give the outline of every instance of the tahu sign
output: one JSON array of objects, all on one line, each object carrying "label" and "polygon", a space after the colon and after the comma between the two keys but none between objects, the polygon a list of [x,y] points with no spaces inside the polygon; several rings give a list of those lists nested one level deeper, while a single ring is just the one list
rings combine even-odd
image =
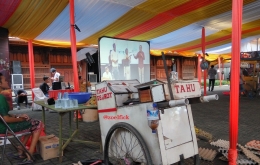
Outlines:
[{"label": "tahu sign", "polygon": [[172,84],[172,88],[174,97],[174,99],[181,99],[185,98],[200,97],[201,95],[201,90],[199,82],[195,82],[196,81],[192,82],[186,82],[176,83]]}]

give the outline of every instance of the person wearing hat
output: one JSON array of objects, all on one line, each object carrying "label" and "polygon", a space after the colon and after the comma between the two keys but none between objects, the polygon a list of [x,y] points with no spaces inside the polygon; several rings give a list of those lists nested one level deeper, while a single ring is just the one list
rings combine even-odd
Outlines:
[{"label": "person wearing hat", "polygon": [[53,76],[54,77],[51,77],[52,82],[59,82],[60,73],[57,72],[55,68],[51,68],[50,71]]}]

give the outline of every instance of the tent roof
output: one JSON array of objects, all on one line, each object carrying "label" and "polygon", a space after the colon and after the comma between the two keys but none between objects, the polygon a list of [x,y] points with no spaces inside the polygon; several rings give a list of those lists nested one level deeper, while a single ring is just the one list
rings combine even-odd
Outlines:
[{"label": "tent roof", "polygon": [[[176,54],[184,56],[194,56],[198,53],[201,53],[201,29],[205,26],[206,34],[206,51],[210,56],[206,59],[211,61],[216,59],[220,55],[225,59],[230,57],[231,48],[232,18],[231,14],[232,1],[226,0],[180,0],[176,1],[162,0],[75,0],[75,23],[80,28],[81,32],[76,31],[77,47],[84,47],[98,44],[98,38],[102,36],[107,36],[127,39],[144,40],[150,41],[151,47],[151,54],[156,55],[160,55],[161,50],[169,54]],[[47,46],[60,47],[70,47],[70,39],[69,0],[0,0],[0,26],[9,29],[9,37],[17,37],[24,40],[32,39],[33,43]],[[241,43],[246,49],[246,51],[251,51],[248,43],[254,40],[258,40],[260,29],[260,12],[259,8],[260,4],[260,0],[244,0],[243,13],[242,38]]]}]

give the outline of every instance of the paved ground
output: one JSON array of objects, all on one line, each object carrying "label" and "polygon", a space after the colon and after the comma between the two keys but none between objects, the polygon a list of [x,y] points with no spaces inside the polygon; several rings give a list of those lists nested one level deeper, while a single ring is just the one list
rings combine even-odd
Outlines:
[{"label": "paved ground", "polygon": [[[225,96],[221,93],[224,91],[229,91],[229,86],[224,86],[220,87],[215,87],[215,91],[207,94],[219,94],[219,101],[212,101],[208,103],[192,104],[192,109],[195,125],[195,126],[212,134],[215,139],[220,139],[229,140],[229,96]],[[247,142],[254,139],[259,139],[259,135],[260,129],[259,125],[260,123],[260,117],[259,104],[260,100],[255,98],[253,99],[243,97],[240,98],[239,127],[239,136],[238,143],[243,145]],[[103,158],[103,156],[99,149],[99,145],[88,145],[80,143],[75,143],[68,144],[68,146],[64,152],[63,162],[61,164],[68,165],[76,162],[80,160],[95,158]],[[95,141],[100,143],[100,133],[99,122],[85,123],[87,122],[80,122],[80,129],[82,130],[77,136],[82,139]],[[47,122],[46,126],[47,130],[47,134],[53,134],[58,135],[58,114],[46,112],[46,116]],[[58,164],[58,159],[56,158],[44,161],[42,159],[40,155],[36,155],[36,159],[35,165],[54,165]],[[29,114],[32,118],[41,119],[42,111],[33,111],[26,109],[20,110],[15,110],[11,113],[25,113]],[[214,162],[207,162],[201,160],[201,164],[225,165],[229,163],[218,160],[218,158],[215,158]],[[215,148],[209,145],[209,143],[199,139],[198,143],[199,147]],[[13,164],[17,164],[18,161],[5,157],[5,165]],[[64,123],[64,127],[63,131],[66,132],[68,127],[68,119],[68,115],[65,115]],[[191,159],[187,159],[184,164],[192,164],[193,160]],[[10,144],[7,149],[7,153],[13,150],[13,148]]]}]

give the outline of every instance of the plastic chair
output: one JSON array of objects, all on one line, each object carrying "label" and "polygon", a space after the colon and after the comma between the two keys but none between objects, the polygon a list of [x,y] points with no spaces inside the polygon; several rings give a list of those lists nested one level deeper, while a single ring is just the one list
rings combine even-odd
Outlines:
[{"label": "plastic chair", "polygon": [[[43,101],[47,98],[44,94],[40,88],[33,88],[32,91],[34,95],[34,101]],[[42,106],[38,105],[33,102],[32,105],[32,111],[35,110],[42,110]]]},{"label": "plastic chair", "polygon": [[[22,146],[23,150],[24,151],[30,156],[32,160],[36,160],[34,158],[29,152],[23,144],[18,137],[19,137],[31,134],[31,132],[13,132],[13,131],[8,125],[5,121],[3,117],[0,114],[0,122],[2,122],[6,127],[6,133],[4,134],[0,134],[0,137],[4,139],[4,141],[2,153],[1,164],[3,165],[4,159],[4,157],[6,145],[7,140],[12,138],[16,139],[18,143]],[[10,141],[13,146],[17,149],[14,144]]]}]

